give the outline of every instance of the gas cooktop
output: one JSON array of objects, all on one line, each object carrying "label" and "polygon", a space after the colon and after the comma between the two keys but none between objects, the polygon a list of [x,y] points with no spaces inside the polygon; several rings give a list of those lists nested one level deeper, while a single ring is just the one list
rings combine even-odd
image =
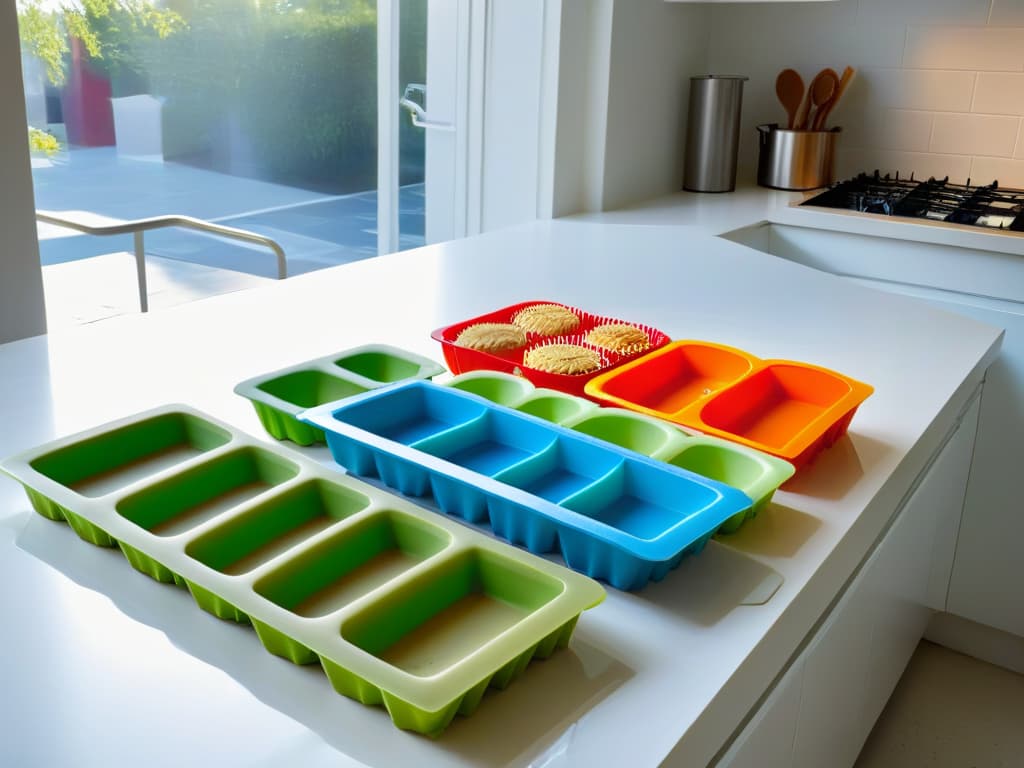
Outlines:
[{"label": "gas cooktop", "polygon": [[969,178],[966,184],[955,184],[946,179],[931,178],[926,181],[916,181],[912,175],[908,178],[880,174],[876,171],[872,174],[862,173],[851,179],[836,183],[826,191],[802,203],[807,205],[929,220],[1018,232],[1024,232],[1024,190],[1000,188],[997,181],[984,186],[972,186]]}]

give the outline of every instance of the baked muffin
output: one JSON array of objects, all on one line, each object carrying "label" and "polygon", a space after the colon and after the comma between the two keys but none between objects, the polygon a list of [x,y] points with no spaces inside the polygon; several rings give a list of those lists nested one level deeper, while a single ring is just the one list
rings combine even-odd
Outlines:
[{"label": "baked muffin", "polygon": [[647,333],[635,326],[622,323],[610,323],[595,327],[586,335],[586,340],[596,346],[613,351],[620,354],[632,354],[646,350],[650,347],[650,341]]},{"label": "baked muffin", "polygon": [[525,331],[521,328],[511,324],[497,323],[478,323],[462,330],[455,340],[455,344],[461,346],[484,352],[506,352],[525,345],[527,340]]},{"label": "baked muffin", "polygon": [[524,358],[524,364],[528,367],[550,373],[576,375],[588,373],[598,370],[601,366],[601,358],[597,351],[576,344],[548,344],[528,350]]},{"label": "baked muffin", "polygon": [[570,333],[580,325],[580,318],[570,310],[563,306],[552,304],[536,304],[520,310],[512,319],[513,324],[529,332],[544,335],[560,335]]}]

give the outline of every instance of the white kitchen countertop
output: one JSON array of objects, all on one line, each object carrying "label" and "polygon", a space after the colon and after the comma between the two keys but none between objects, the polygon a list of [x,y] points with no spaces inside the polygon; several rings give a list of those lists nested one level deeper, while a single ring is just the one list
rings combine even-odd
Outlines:
[{"label": "white kitchen countertop", "polygon": [[747,184],[738,186],[733,193],[698,193],[682,191],[669,195],[639,202],[615,211],[573,215],[570,220],[639,225],[687,225],[715,235],[763,222],[838,231],[878,237],[893,238],[1019,255],[1024,255],[1024,233],[995,231],[986,228],[815,207],[799,206],[800,202],[823,191],[789,192]]},{"label": "white kitchen countertop", "polygon": [[[441,360],[431,329],[521,300],[547,298],[656,326],[675,338],[707,339],[741,348],[759,356],[803,360],[839,370],[877,388],[855,416],[848,436],[831,448],[761,516],[635,595],[610,589],[607,602],[583,615],[569,650],[532,665],[505,692],[489,691],[474,716],[459,719],[436,741],[396,730],[385,713],[335,694],[319,668],[300,668],[265,652],[251,629],[217,619],[197,609],[187,592],[157,583],[132,570],[117,550],[103,550],[80,541],[68,527],[35,515],[16,483],[0,478],[0,677],[4,687],[0,733],[6,765],[407,766],[655,766],[673,749],[680,765],[703,766],[719,749],[800,644],[887,525],[899,502],[954,423],[998,349],[999,330],[909,300],[873,291],[711,236],[692,226],[619,226],[629,212],[602,215],[603,222],[548,221],[340,267],[146,316],[130,316],[0,346],[0,457],[165,402],[185,402],[265,439],[249,403],[231,393],[235,383],[256,374],[368,342],[385,342]],[[679,212],[670,205],[645,215],[669,220]]]}]

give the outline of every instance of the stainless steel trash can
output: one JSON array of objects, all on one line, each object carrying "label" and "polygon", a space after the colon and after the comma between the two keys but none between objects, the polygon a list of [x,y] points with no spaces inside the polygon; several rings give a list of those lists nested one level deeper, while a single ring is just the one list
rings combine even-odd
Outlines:
[{"label": "stainless steel trash can", "polygon": [[735,189],[743,84],[747,77],[731,75],[704,75],[690,78],[689,109],[688,114],[683,189],[696,192],[727,192]]}]

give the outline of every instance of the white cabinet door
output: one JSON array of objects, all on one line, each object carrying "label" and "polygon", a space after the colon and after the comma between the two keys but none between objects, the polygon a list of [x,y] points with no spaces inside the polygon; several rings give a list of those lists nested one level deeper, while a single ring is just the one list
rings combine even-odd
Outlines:
[{"label": "white cabinet door", "polygon": [[[864,710],[859,719],[865,725],[857,745],[858,751],[885,705],[922,636],[932,611],[927,602],[932,549],[937,518],[943,513],[941,493],[945,488],[944,478],[936,473],[934,468],[906,505],[902,514],[879,548],[865,580],[865,596],[870,607],[868,619],[873,628],[867,662],[860,672],[865,681]],[[958,511],[963,496],[960,490],[959,502],[949,505]]]},{"label": "white cabinet door", "polygon": [[963,504],[980,403],[976,398],[964,415],[959,427],[949,439],[905,505],[901,514],[877,550],[865,575],[865,593],[871,612],[872,634],[867,666],[863,670],[866,683],[862,721],[865,726],[857,746],[859,750],[901,677],[922,636],[933,611],[942,609],[952,563],[953,543]]},{"label": "white cabinet door", "polygon": [[863,577],[858,577],[805,651],[804,679],[795,736],[792,765],[796,768],[844,768],[852,764],[858,753],[864,729],[864,698],[866,690],[865,669],[871,644],[872,626],[871,621],[872,609]]},{"label": "white cabinet door", "polygon": [[760,708],[731,747],[717,764],[715,768],[764,768],[768,766],[786,766],[791,765],[795,731],[800,699],[804,665],[804,656],[800,656],[783,676]]},{"label": "white cabinet door", "polygon": [[982,398],[978,432],[950,586],[947,610],[962,617],[1024,637],[1024,557],[1021,552],[1024,539],[1024,502],[1019,488],[1024,468],[1024,305],[1018,304],[1018,313],[1002,312],[997,315],[974,307],[958,307],[957,311],[1006,328],[1001,355],[988,370]]},{"label": "white cabinet door", "polygon": [[968,479],[972,466],[972,456],[976,455],[976,438],[984,395],[975,400],[963,417],[959,431],[953,437],[933,469],[936,479],[930,483],[932,498],[930,502],[936,509],[936,529],[932,552],[932,562],[927,591],[927,605],[937,611],[947,611],[947,596],[950,591],[957,542],[962,520],[961,508],[966,511],[970,503],[970,488]]},{"label": "white cabinet door", "polygon": [[904,505],[895,521],[800,656],[715,768],[845,768],[852,765],[911,657],[935,608],[941,608],[951,567],[952,546],[963,503],[979,405],[976,399]]}]

